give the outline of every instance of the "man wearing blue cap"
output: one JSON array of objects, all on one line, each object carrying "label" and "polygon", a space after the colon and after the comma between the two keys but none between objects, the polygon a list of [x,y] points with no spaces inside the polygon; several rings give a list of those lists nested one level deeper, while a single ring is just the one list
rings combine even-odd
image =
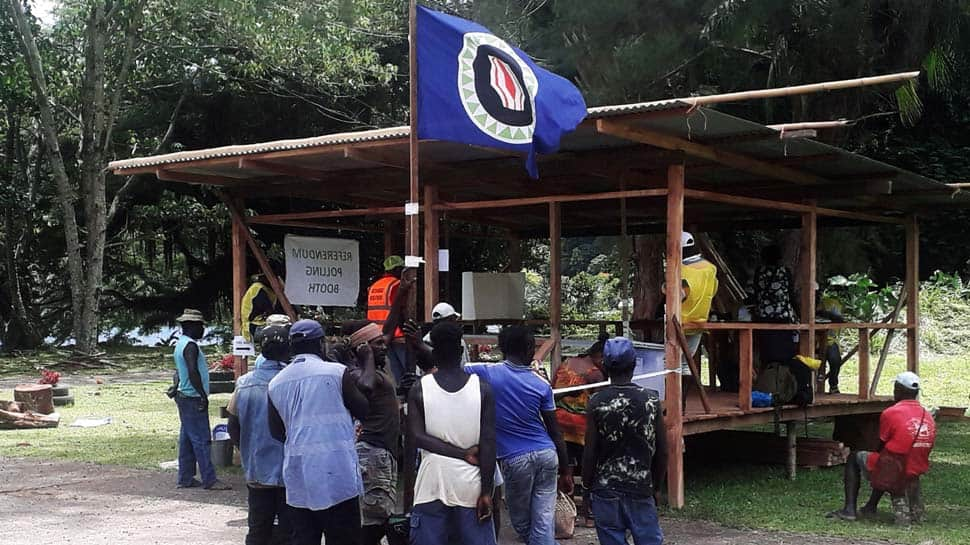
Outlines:
[{"label": "man wearing blue cap", "polygon": [[618,336],[605,342],[603,364],[612,384],[591,396],[587,408],[587,424],[583,465],[583,483],[589,483],[591,505],[599,541],[603,545],[627,545],[626,533],[630,531],[635,545],[660,545],[663,541],[654,496],[664,476],[667,457],[665,431],[658,392],[633,384],[632,379],[636,362],[636,355],[632,341]]},{"label": "man wearing blue cap", "polygon": [[291,327],[289,337],[294,360],[270,381],[268,390],[270,430],[273,436],[284,443],[283,478],[295,543],[319,545],[323,536],[327,543],[357,545],[361,543],[361,518],[358,500],[363,490],[355,442],[354,418],[363,419],[368,413],[368,402],[364,392],[372,391],[375,379],[374,359],[366,342],[359,349],[358,356],[364,367],[356,379],[343,364],[325,361],[326,343],[322,326],[314,320],[300,320]]}]

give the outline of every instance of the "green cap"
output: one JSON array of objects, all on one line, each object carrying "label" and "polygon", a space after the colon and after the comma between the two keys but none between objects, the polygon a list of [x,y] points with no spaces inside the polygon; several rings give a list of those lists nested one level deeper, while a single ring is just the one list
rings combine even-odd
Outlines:
[{"label": "green cap", "polygon": [[387,257],[384,261],[384,268],[386,272],[391,271],[395,269],[404,267],[405,263],[404,259],[402,257],[395,255]]}]

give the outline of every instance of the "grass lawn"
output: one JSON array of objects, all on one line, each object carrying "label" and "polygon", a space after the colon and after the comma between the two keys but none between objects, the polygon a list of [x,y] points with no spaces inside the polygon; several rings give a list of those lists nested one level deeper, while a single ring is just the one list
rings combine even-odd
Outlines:
[{"label": "grass lawn", "polygon": [[[33,456],[54,459],[65,459],[152,469],[158,469],[159,463],[176,459],[179,423],[175,403],[165,395],[166,382],[133,384],[109,384],[72,387],[76,402],[74,406],[59,409],[62,419],[59,428],[20,431],[0,430],[0,456]],[[106,426],[94,428],[73,428],[68,426],[77,418],[85,416],[111,416],[114,422]],[[219,407],[228,404],[229,394],[218,394],[211,397],[210,418],[213,425],[218,421]],[[12,399],[12,390],[0,391],[1,399]]]},{"label": "grass lawn", "polygon": [[[711,520],[730,526],[824,534],[918,544],[928,541],[947,545],[970,544],[970,442],[970,424],[943,424],[933,456],[933,471],[923,480],[928,522],[913,530],[893,528],[889,515],[888,499],[883,502],[881,520],[852,523],[828,521],[823,514],[840,506],[842,469],[800,470],[797,481],[787,481],[782,467],[733,465],[707,467],[687,466],[687,507],[669,516]],[[62,410],[62,426],[54,430],[0,431],[0,456],[27,456],[84,461],[157,469],[160,462],[175,460],[178,420],[174,403],[164,395],[166,382],[139,384],[103,384],[72,388],[78,404]],[[925,360],[922,364],[926,405],[967,405],[970,380],[965,358],[950,357]],[[86,429],[67,427],[79,416],[112,416],[115,422],[105,427]],[[904,368],[903,359],[893,356],[887,364],[878,393],[889,394],[893,376]],[[843,391],[855,391],[857,366],[850,362],[843,371]],[[213,395],[210,411],[213,424],[217,421],[218,407],[227,403],[228,394]],[[830,426],[824,423],[812,425],[812,435],[830,434]],[[12,399],[12,392],[0,390],[0,399]]]}]

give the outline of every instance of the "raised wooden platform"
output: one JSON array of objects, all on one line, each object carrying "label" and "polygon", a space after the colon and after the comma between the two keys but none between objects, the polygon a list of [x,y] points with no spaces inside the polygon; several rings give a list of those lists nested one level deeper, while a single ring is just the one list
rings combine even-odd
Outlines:
[{"label": "raised wooden platform", "polygon": [[[748,411],[742,411],[738,406],[738,398],[736,393],[721,392],[708,388],[707,393],[712,409],[712,414],[705,414],[696,391],[689,391],[688,396],[687,408],[683,418],[683,435],[689,435],[775,422],[776,414],[774,408],[754,408]],[[803,408],[792,405],[783,407],[779,421],[800,421],[806,419],[821,418],[846,415],[869,414],[879,414],[894,402],[891,397],[881,396],[868,400],[860,400],[856,394],[818,394],[813,405]]]}]

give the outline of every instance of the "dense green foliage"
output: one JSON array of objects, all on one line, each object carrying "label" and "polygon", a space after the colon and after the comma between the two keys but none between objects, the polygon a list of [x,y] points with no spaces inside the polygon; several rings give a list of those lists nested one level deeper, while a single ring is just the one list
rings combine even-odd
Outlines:
[{"label": "dense green foliage", "polygon": [[[590,2],[582,0],[433,0],[426,4],[480,21],[532,54],[541,63],[577,82],[592,105],[794,84],[920,68],[925,72],[917,84],[726,105],[725,111],[763,122],[850,118],[859,121],[846,129],[823,133],[820,138],[947,181],[968,176],[968,60],[970,9],[956,0],[922,2],[793,0],[681,0],[644,5],[633,0]],[[391,125],[406,120],[407,58],[405,3],[396,0],[222,1],[200,4],[183,0],[66,0],[55,3],[54,18],[32,22],[55,107],[63,156],[75,185],[82,170],[80,120],[85,110],[81,80],[89,15],[95,6],[109,7],[105,31],[106,87],[118,96],[117,123],[107,143],[107,159]],[[228,233],[225,209],[208,189],[161,182],[148,175],[128,179],[107,176],[107,241],[101,299],[101,330],[162,325],[184,305],[196,306],[223,320],[229,313]],[[63,219],[19,42],[5,3],[0,13],[0,201],[3,216],[0,225],[0,339],[7,348],[36,345],[41,338],[65,339],[72,335],[70,291],[65,272]],[[616,239],[580,239],[567,244],[566,317],[616,316],[620,285]],[[867,271],[880,286],[896,283],[903,274],[899,233],[888,229],[833,229],[820,233],[821,276]],[[968,215],[958,211],[923,225],[923,277],[938,269],[966,276],[970,268],[961,235]],[[506,243],[487,232],[476,239],[454,238],[451,259],[471,270],[500,270],[507,266]],[[749,233],[715,239],[744,279],[757,247],[779,234]],[[522,261],[528,268],[544,275],[539,244],[529,244]],[[131,72],[124,78],[127,24],[134,20]],[[380,257],[378,249],[365,255],[364,281],[376,274]],[[268,248],[281,242],[283,230],[266,228],[257,233]],[[378,236],[361,236],[365,248],[381,248]],[[456,286],[460,280],[456,269],[444,283]]]}]

